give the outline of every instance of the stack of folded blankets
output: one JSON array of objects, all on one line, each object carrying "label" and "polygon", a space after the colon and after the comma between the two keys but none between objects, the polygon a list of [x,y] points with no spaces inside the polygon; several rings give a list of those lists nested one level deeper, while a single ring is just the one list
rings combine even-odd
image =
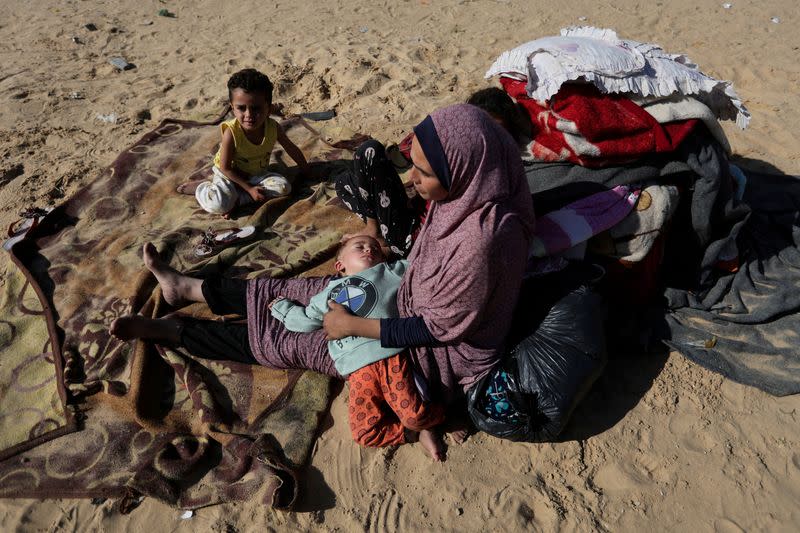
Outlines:
[{"label": "stack of folded blankets", "polygon": [[[727,160],[731,149],[718,120],[735,120],[739,127],[746,128],[750,115],[728,82],[716,80],[704,74],[683,55],[666,54],[659,46],[619,38],[613,30],[574,26],[561,31],[561,35],[532,41],[500,55],[485,75],[489,78],[498,76],[503,89],[530,115],[531,136],[522,153],[537,215],[536,235],[530,253],[532,270],[542,272],[559,268],[568,260],[589,258],[606,266],[610,290],[618,294],[616,301],[633,307],[651,298],[665,281],[659,276],[669,262],[671,273],[695,286],[712,277],[713,270],[737,268],[736,223],[747,217],[747,207],[739,205],[745,185],[744,175]],[[664,249],[681,251],[667,258]]]}]

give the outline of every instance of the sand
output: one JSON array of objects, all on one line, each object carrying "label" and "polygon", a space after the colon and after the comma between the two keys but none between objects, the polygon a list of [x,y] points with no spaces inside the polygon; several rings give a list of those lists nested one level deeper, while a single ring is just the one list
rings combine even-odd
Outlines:
[{"label": "sand", "polygon": [[[724,124],[734,151],[744,164],[800,175],[800,83],[798,17],[795,0],[735,2],[726,10],[718,0],[533,2],[525,0],[266,2],[143,2],[66,0],[61,2],[4,0],[0,29],[0,227],[7,227],[24,207],[55,205],[89,182],[125,148],[165,117],[200,119],[216,116],[226,101],[225,82],[231,72],[250,65],[265,71],[277,85],[275,99],[290,113],[337,109],[336,123],[393,142],[434,108],[459,101],[488,84],[482,76],[498,53],[532,38],[556,34],[561,27],[581,23],[614,28],[623,37],[659,43],[668,51],[686,53],[710,75],[732,81],[754,118],[746,131]],[[576,414],[563,443],[518,445],[478,434],[459,447],[451,444],[445,464],[433,464],[416,444],[393,450],[361,450],[349,439],[344,393],[337,396],[313,454],[299,511],[280,514],[255,504],[222,505],[199,510],[191,519],[180,520],[180,512],[148,499],[130,515],[117,515],[109,502],[0,500],[0,531],[252,531],[256,530],[383,531],[603,530],[796,531],[800,526],[800,396],[777,398],[721,378],[674,353],[661,356],[617,356]],[[121,55],[137,67],[120,73],[107,60]],[[176,19],[156,16],[163,7],[176,14]],[[97,118],[114,114],[116,124]]]}]

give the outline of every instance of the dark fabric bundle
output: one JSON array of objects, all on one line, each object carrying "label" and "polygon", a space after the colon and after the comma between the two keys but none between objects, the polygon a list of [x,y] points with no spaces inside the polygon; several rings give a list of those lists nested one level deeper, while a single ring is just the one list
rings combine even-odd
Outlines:
[{"label": "dark fabric bundle", "polygon": [[566,424],[574,408],[603,370],[606,362],[606,352],[601,298],[592,289],[587,281],[593,271],[580,266],[574,266],[564,271],[528,281],[524,284],[512,329],[513,347],[499,366],[468,390],[468,408],[471,419],[478,429],[498,437],[518,441],[540,442],[555,440]]}]

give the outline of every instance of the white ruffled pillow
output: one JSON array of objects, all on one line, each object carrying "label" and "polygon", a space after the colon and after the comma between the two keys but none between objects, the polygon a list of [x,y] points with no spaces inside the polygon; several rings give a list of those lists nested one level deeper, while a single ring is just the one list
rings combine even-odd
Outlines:
[{"label": "white ruffled pillow", "polygon": [[749,123],[750,115],[729,82],[717,80],[704,74],[685,55],[665,53],[658,45],[622,39],[612,30],[585,26],[561,29],[561,36],[546,37],[529,42],[501,54],[486,72],[486,78],[501,75],[528,80],[527,92],[534,99],[544,101],[555,95],[565,82],[582,79],[593,84],[605,93],[629,93],[644,97],[666,97],[677,93],[693,96],[708,106],[720,120],[734,120],[741,129]]}]

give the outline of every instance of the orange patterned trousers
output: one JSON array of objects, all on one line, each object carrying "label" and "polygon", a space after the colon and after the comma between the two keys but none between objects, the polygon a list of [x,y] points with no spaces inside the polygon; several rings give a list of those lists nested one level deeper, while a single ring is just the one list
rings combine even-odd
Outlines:
[{"label": "orange patterned trousers", "polygon": [[350,385],[349,400],[349,420],[351,432],[355,441],[361,445],[371,447],[382,447],[405,442],[404,428],[415,431],[431,428],[443,422],[444,418],[444,407],[439,404],[424,402],[416,389],[410,364],[404,351],[389,358],[370,364],[350,374],[348,381]]}]

